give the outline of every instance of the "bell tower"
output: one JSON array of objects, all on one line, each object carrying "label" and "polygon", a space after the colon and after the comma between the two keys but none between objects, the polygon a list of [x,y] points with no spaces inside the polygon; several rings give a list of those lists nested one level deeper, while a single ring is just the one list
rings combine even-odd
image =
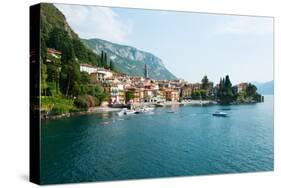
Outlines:
[{"label": "bell tower", "polygon": [[144,75],[145,79],[148,79],[148,67],[146,63],[145,64],[144,71]]}]

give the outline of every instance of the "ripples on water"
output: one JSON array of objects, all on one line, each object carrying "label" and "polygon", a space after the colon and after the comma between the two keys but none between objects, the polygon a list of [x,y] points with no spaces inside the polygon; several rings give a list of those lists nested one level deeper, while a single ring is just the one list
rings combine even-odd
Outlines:
[{"label": "ripples on water", "polygon": [[175,109],[175,113],[167,113],[171,108],[157,108],[154,112],[147,114],[139,114],[119,117],[114,113],[110,113],[72,117],[65,119],[44,122],[42,126],[42,135],[41,168],[42,180],[43,184],[89,181],[96,181],[130,179],[162,177],[229,173],[266,171],[273,170],[273,96],[267,96],[264,104],[231,106],[226,112],[229,116],[225,118],[212,116],[213,111],[222,110],[221,106],[199,107],[186,106]]}]

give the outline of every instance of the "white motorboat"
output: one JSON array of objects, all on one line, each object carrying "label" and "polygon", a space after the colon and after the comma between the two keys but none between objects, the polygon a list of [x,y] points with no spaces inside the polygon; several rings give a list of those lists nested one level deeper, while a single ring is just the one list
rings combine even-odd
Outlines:
[{"label": "white motorboat", "polygon": [[175,111],[167,111],[167,113],[175,113]]},{"label": "white motorboat", "polygon": [[137,112],[134,110],[126,110],[125,113],[125,115],[129,115],[134,114]]},{"label": "white motorboat", "polygon": [[144,109],[143,108],[139,108],[137,109],[136,109],[135,113],[137,114],[144,113]]},{"label": "white motorboat", "polygon": [[164,107],[166,105],[164,104],[165,103],[159,102],[155,105],[158,107]]},{"label": "white motorboat", "polygon": [[143,110],[145,112],[149,112],[154,110],[154,108],[150,107],[144,107]]},{"label": "white motorboat", "polygon": [[122,110],[117,113],[119,117],[120,116],[126,115],[127,108],[123,108]]},{"label": "white motorboat", "polygon": [[218,111],[217,111],[211,115],[221,117],[227,117],[227,113]]}]

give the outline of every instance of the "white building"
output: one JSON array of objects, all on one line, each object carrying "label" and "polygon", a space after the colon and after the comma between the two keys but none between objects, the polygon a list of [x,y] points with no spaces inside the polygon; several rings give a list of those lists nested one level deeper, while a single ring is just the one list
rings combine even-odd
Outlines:
[{"label": "white building", "polygon": [[96,73],[98,71],[97,67],[91,66],[93,65],[85,64],[80,64],[80,71],[83,72],[87,72],[89,74]]},{"label": "white building", "polygon": [[99,81],[103,81],[108,78],[112,78],[113,77],[113,73],[112,72],[105,69],[98,69],[97,71],[98,75],[98,79]]}]

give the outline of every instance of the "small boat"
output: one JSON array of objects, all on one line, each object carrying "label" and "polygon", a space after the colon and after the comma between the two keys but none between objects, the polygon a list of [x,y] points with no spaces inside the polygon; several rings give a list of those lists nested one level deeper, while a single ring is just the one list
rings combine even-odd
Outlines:
[{"label": "small boat", "polygon": [[125,115],[129,115],[134,114],[137,112],[134,110],[126,110],[125,113]]},{"label": "small boat", "polygon": [[159,107],[164,107],[166,105],[163,103],[157,103],[156,106]]},{"label": "small boat", "polygon": [[127,108],[123,108],[120,112],[116,113],[119,115],[117,116],[121,116],[125,115],[125,114],[127,110]]},{"label": "small boat", "polygon": [[136,110],[135,113],[138,114],[145,112],[144,111],[144,109],[142,108],[140,108]]},{"label": "small boat", "polygon": [[221,117],[227,117],[227,113],[218,111],[217,111],[211,115]]},{"label": "small boat", "polygon": [[231,110],[231,108],[222,108],[221,110],[227,111]]},{"label": "small boat", "polygon": [[167,113],[175,113],[175,111],[167,111]]},{"label": "small boat", "polygon": [[154,110],[154,108],[150,107],[144,107],[143,110],[145,112],[149,112]]},{"label": "small boat", "polygon": [[153,111],[155,109],[152,107],[142,107],[144,108],[140,108],[136,109],[135,113],[137,114],[149,112]]}]

